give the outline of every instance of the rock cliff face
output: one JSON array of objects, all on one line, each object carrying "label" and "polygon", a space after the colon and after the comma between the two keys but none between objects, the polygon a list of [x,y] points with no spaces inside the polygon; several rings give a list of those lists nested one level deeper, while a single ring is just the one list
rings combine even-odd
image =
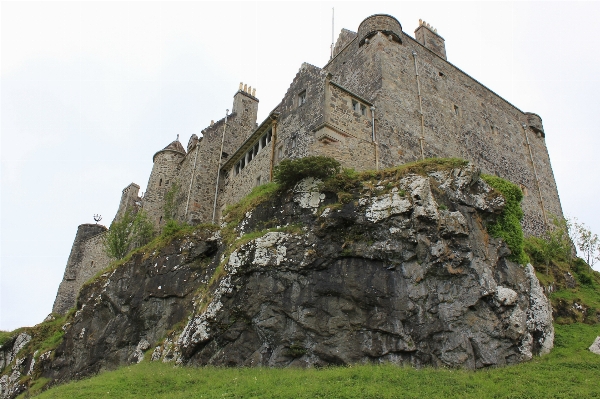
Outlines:
[{"label": "rock cliff face", "polygon": [[[144,359],[195,365],[268,366],[308,366],[370,362],[476,368],[517,363],[548,352],[553,346],[552,310],[530,266],[524,267],[507,260],[511,252],[501,240],[489,237],[484,226],[503,210],[504,199],[481,180],[472,165],[423,175],[413,174],[364,183],[353,189],[341,205],[333,193],[319,192],[319,182],[307,178],[289,192],[263,203],[248,213],[234,229],[238,239],[230,248],[222,244],[221,232],[202,231],[150,253],[142,253],[83,287],[79,295],[75,317],[64,328],[64,340],[54,353],[35,365],[38,375],[62,382]],[[23,372],[30,366],[24,361]]]}]

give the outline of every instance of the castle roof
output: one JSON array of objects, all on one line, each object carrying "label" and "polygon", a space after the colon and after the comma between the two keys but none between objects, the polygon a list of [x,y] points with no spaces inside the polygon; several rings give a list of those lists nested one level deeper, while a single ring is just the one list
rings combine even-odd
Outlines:
[{"label": "castle roof", "polygon": [[184,148],[177,137],[177,139],[172,142],[164,148],[153,155],[153,163],[155,160],[155,158],[158,154],[166,151],[170,151],[174,152],[179,153],[184,156],[186,155],[186,152]]}]

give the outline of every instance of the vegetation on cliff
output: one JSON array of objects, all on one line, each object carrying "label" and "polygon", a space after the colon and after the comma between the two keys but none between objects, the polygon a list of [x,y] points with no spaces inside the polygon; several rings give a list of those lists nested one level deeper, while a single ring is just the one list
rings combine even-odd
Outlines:
[{"label": "vegetation on cliff", "polygon": [[[592,376],[599,368],[597,361],[586,349],[595,337],[593,326],[573,324],[558,327],[556,331],[556,347],[550,356],[513,367],[472,373],[466,371],[401,368],[390,366],[357,366],[316,370],[177,368],[158,362],[148,362],[151,353],[147,353],[143,364],[128,367],[87,380],[55,388],[40,397],[105,397],[107,392],[123,397],[276,397],[397,397],[400,381],[404,397],[495,397],[508,396],[547,397],[568,389],[579,397],[589,396],[594,388]],[[270,183],[255,188],[250,195],[224,212],[225,225],[220,228],[212,225],[190,226],[169,219],[160,235],[129,253],[101,273],[105,275],[136,257],[136,261],[155,257],[177,239],[184,241],[174,243],[178,248],[192,236],[219,236],[229,249],[221,250],[212,270],[204,266],[208,282],[204,301],[207,306],[210,288],[223,274],[228,255],[234,250],[271,232],[298,234],[304,230],[301,224],[278,225],[275,219],[239,228],[241,221],[248,222],[248,213],[260,212],[260,205],[270,200],[277,201],[285,186],[292,187],[297,179],[320,176],[322,180],[318,190],[332,194],[327,206],[330,210],[357,207],[359,197],[367,192],[373,199],[396,195],[408,201],[397,181],[411,173],[426,177],[435,171],[446,171],[465,166],[468,162],[458,159],[430,159],[384,170],[360,172],[333,167],[324,175],[315,176],[312,171],[324,169],[321,160],[304,165],[302,175],[290,173],[282,184]],[[485,218],[490,234],[504,239],[511,249],[513,259],[522,262],[529,257],[538,269],[537,275],[552,298],[556,321],[560,324],[579,322],[597,324],[600,305],[600,274],[592,271],[583,260],[570,258],[559,229],[552,230],[546,238],[523,240],[520,224],[520,189],[511,183],[491,176],[483,176],[489,185],[504,196],[506,204],[502,213],[495,217],[489,211]],[[56,319],[35,327],[35,338],[25,348],[31,357],[57,347],[63,338],[65,319]],[[431,189],[441,215],[456,211],[440,189],[432,182]],[[356,256],[353,239],[372,244],[369,237],[356,238],[350,229],[340,232],[346,252]],[[36,393],[47,381],[35,375],[22,378],[24,383],[30,386],[29,393]],[[18,333],[26,328],[10,333],[0,333],[0,345]],[[167,336],[177,337],[187,319],[175,326]],[[304,347],[292,343],[289,350],[297,350],[300,358],[305,352]],[[565,381],[563,374],[576,369],[578,376]],[[503,383],[507,378],[518,381],[507,387]],[[102,286],[105,282],[92,280],[97,286]],[[290,161],[288,171],[293,170],[294,161]],[[262,206],[272,210],[272,203]],[[317,218],[326,210],[322,206]],[[556,242],[563,246],[558,251]]]},{"label": "vegetation on cliff", "polygon": [[492,236],[501,238],[505,241],[512,252],[510,259],[523,265],[530,261],[524,250],[524,238],[522,228],[520,223],[523,217],[523,212],[521,206],[521,202],[523,198],[523,194],[520,188],[515,184],[505,179],[495,176],[485,174],[480,177],[485,181],[493,188],[501,193],[505,199],[506,203],[502,214],[498,217],[494,223],[488,226],[488,230]]}]

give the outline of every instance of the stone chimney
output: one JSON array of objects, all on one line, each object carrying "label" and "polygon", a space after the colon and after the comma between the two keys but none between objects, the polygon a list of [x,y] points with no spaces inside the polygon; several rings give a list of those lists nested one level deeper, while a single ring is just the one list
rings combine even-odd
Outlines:
[{"label": "stone chimney", "polygon": [[434,28],[424,21],[420,19],[419,22],[419,27],[415,31],[415,37],[418,42],[442,58],[447,60],[446,52],[445,47],[445,40],[437,33],[437,29]]},{"label": "stone chimney", "polygon": [[234,100],[232,109],[232,113],[238,114],[240,116],[245,113],[244,118],[248,118],[256,121],[259,100],[256,97],[256,88],[253,88],[244,83],[240,82],[239,90],[234,96]]}]

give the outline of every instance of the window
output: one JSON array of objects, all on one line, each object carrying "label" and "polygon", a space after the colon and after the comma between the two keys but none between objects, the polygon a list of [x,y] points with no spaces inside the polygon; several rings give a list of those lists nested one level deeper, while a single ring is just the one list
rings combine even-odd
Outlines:
[{"label": "window", "polygon": [[235,166],[235,175],[239,174],[240,172],[240,170],[241,162],[238,162]]},{"label": "window", "polygon": [[253,158],[253,149],[250,149],[247,154],[247,158],[248,164]]},{"label": "window", "polygon": [[291,144],[292,148],[295,148],[297,145],[297,138],[295,135],[293,138],[292,136]]},{"label": "window", "polygon": [[159,187],[162,186],[162,177],[159,181]]},{"label": "window", "polygon": [[306,90],[305,90],[300,93],[299,92],[298,99],[298,106],[302,106],[305,102],[306,104]]},{"label": "window", "polygon": [[284,157],[284,153],[283,146],[279,146],[278,151],[278,159],[280,160]]},{"label": "window", "polygon": [[246,162],[245,157],[241,159],[240,164],[240,170],[242,170],[245,166]]},{"label": "window", "polygon": [[267,133],[266,138],[266,142],[269,143],[271,142],[272,134],[272,129],[270,129]]},{"label": "window", "polygon": [[256,178],[255,185],[257,187],[261,185],[261,176],[259,176]]},{"label": "window", "polygon": [[255,144],[255,145],[253,149],[253,153],[255,157],[258,154],[259,150],[259,143]]},{"label": "window", "polygon": [[267,143],[267,135],[263,135],[265,136],[262,136],[261,140],[260,140],[262,148],[266,147]]},{"label": "window", "polygon": [[458,115],[460,114],[459,107],[456,105],[454,105],[454,109],[455,115],[459,116]]},{"label": "window", "polygon": [[355,100],[352,100],[352,107],[355,112],[359,113],[364,116],[366,116],[366,106]]}]

